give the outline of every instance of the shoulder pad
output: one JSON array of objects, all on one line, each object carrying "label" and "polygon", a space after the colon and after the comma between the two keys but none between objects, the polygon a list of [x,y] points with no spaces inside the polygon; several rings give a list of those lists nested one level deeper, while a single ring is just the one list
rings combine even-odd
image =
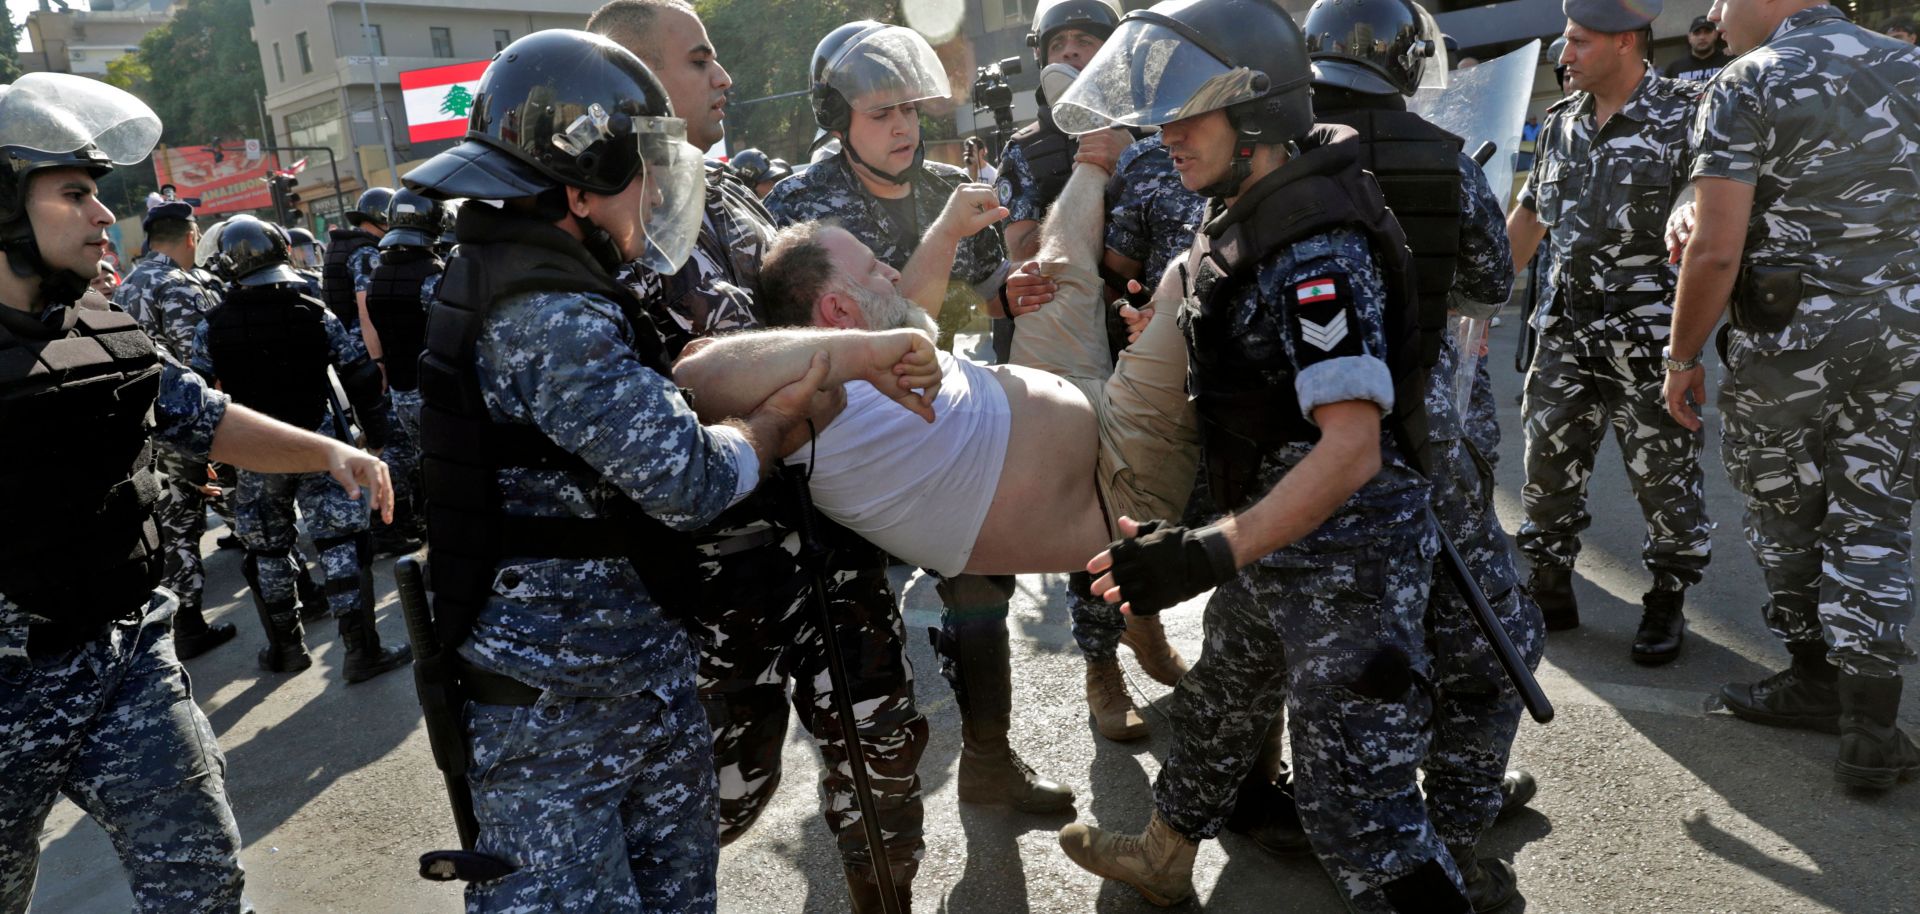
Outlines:
[{"label": "shoulder pad", "polygon": [[1011,135],[1010,139],[1015,140],[1023,140],[1031,138],[1038,135],[1045,128],[1041,121],[1037,120],[1024,126],[1017,130]]}]

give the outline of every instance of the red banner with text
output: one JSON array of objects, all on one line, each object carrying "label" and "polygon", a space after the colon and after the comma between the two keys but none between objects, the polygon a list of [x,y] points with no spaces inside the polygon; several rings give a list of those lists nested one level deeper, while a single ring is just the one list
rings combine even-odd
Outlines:
[{"label": "red banner with text", "polygon": [[268,208],[273,205],[271,192],[265,179],[277,166],[274,155],[266,154],[249,160],[244,150],[224,147],[218,151],[208,146],[184,146],[155,149],[153,160],[158,184],[173,184],[179,197],[200,199],[195,211],[206,215]]}]

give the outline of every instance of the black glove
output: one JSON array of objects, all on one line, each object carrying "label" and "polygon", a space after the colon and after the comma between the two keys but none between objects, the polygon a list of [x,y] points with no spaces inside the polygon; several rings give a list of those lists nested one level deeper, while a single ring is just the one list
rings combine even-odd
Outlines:
[{"label": "black glove", "polygon": [[1114,561],[1109,571],[1134,615],[1150,616],[1227,581],[1238,572],[1229,542],[1219,528],[1211,526],[1191,530],[1157,521],[1142,524],[1136,537],[1117,541],[1108,547]]}]

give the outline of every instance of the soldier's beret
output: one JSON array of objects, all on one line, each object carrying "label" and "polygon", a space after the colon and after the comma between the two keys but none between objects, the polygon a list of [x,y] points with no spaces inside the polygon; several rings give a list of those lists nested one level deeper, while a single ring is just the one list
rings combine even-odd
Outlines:
[{"label": "soldier's beret", "polygon": [[1563,0],[1563,11],[1568,19],[1585,28],[1601,33],[1616,33],[1633,31],[1648,27],[1662,10],[1662,0]]},{"label": "soldier's beret", "polygon": [[149,230],[155,221],[167,219],[194,220],[194,208],[190,203],[178,201],[161,204],[149,209],[143,217],[142,222],[142,230]]}]

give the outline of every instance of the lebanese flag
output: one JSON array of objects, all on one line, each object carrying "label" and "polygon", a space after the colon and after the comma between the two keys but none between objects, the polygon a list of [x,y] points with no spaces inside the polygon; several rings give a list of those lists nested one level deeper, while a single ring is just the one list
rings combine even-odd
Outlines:
[{"label": "lebanese flag", "polygon": [[1334,299],[1337,294],[1337,288],[1331,277],[1323,277],[1300,283],[1296,286],[1296,297],[1299,304],[1311,304]]},{"label": "lebanese flag", "polygon": [[468,115],[488,60],[400,72],[399,76],[410,143],[421,143],[462,137],[467,129]]}]

